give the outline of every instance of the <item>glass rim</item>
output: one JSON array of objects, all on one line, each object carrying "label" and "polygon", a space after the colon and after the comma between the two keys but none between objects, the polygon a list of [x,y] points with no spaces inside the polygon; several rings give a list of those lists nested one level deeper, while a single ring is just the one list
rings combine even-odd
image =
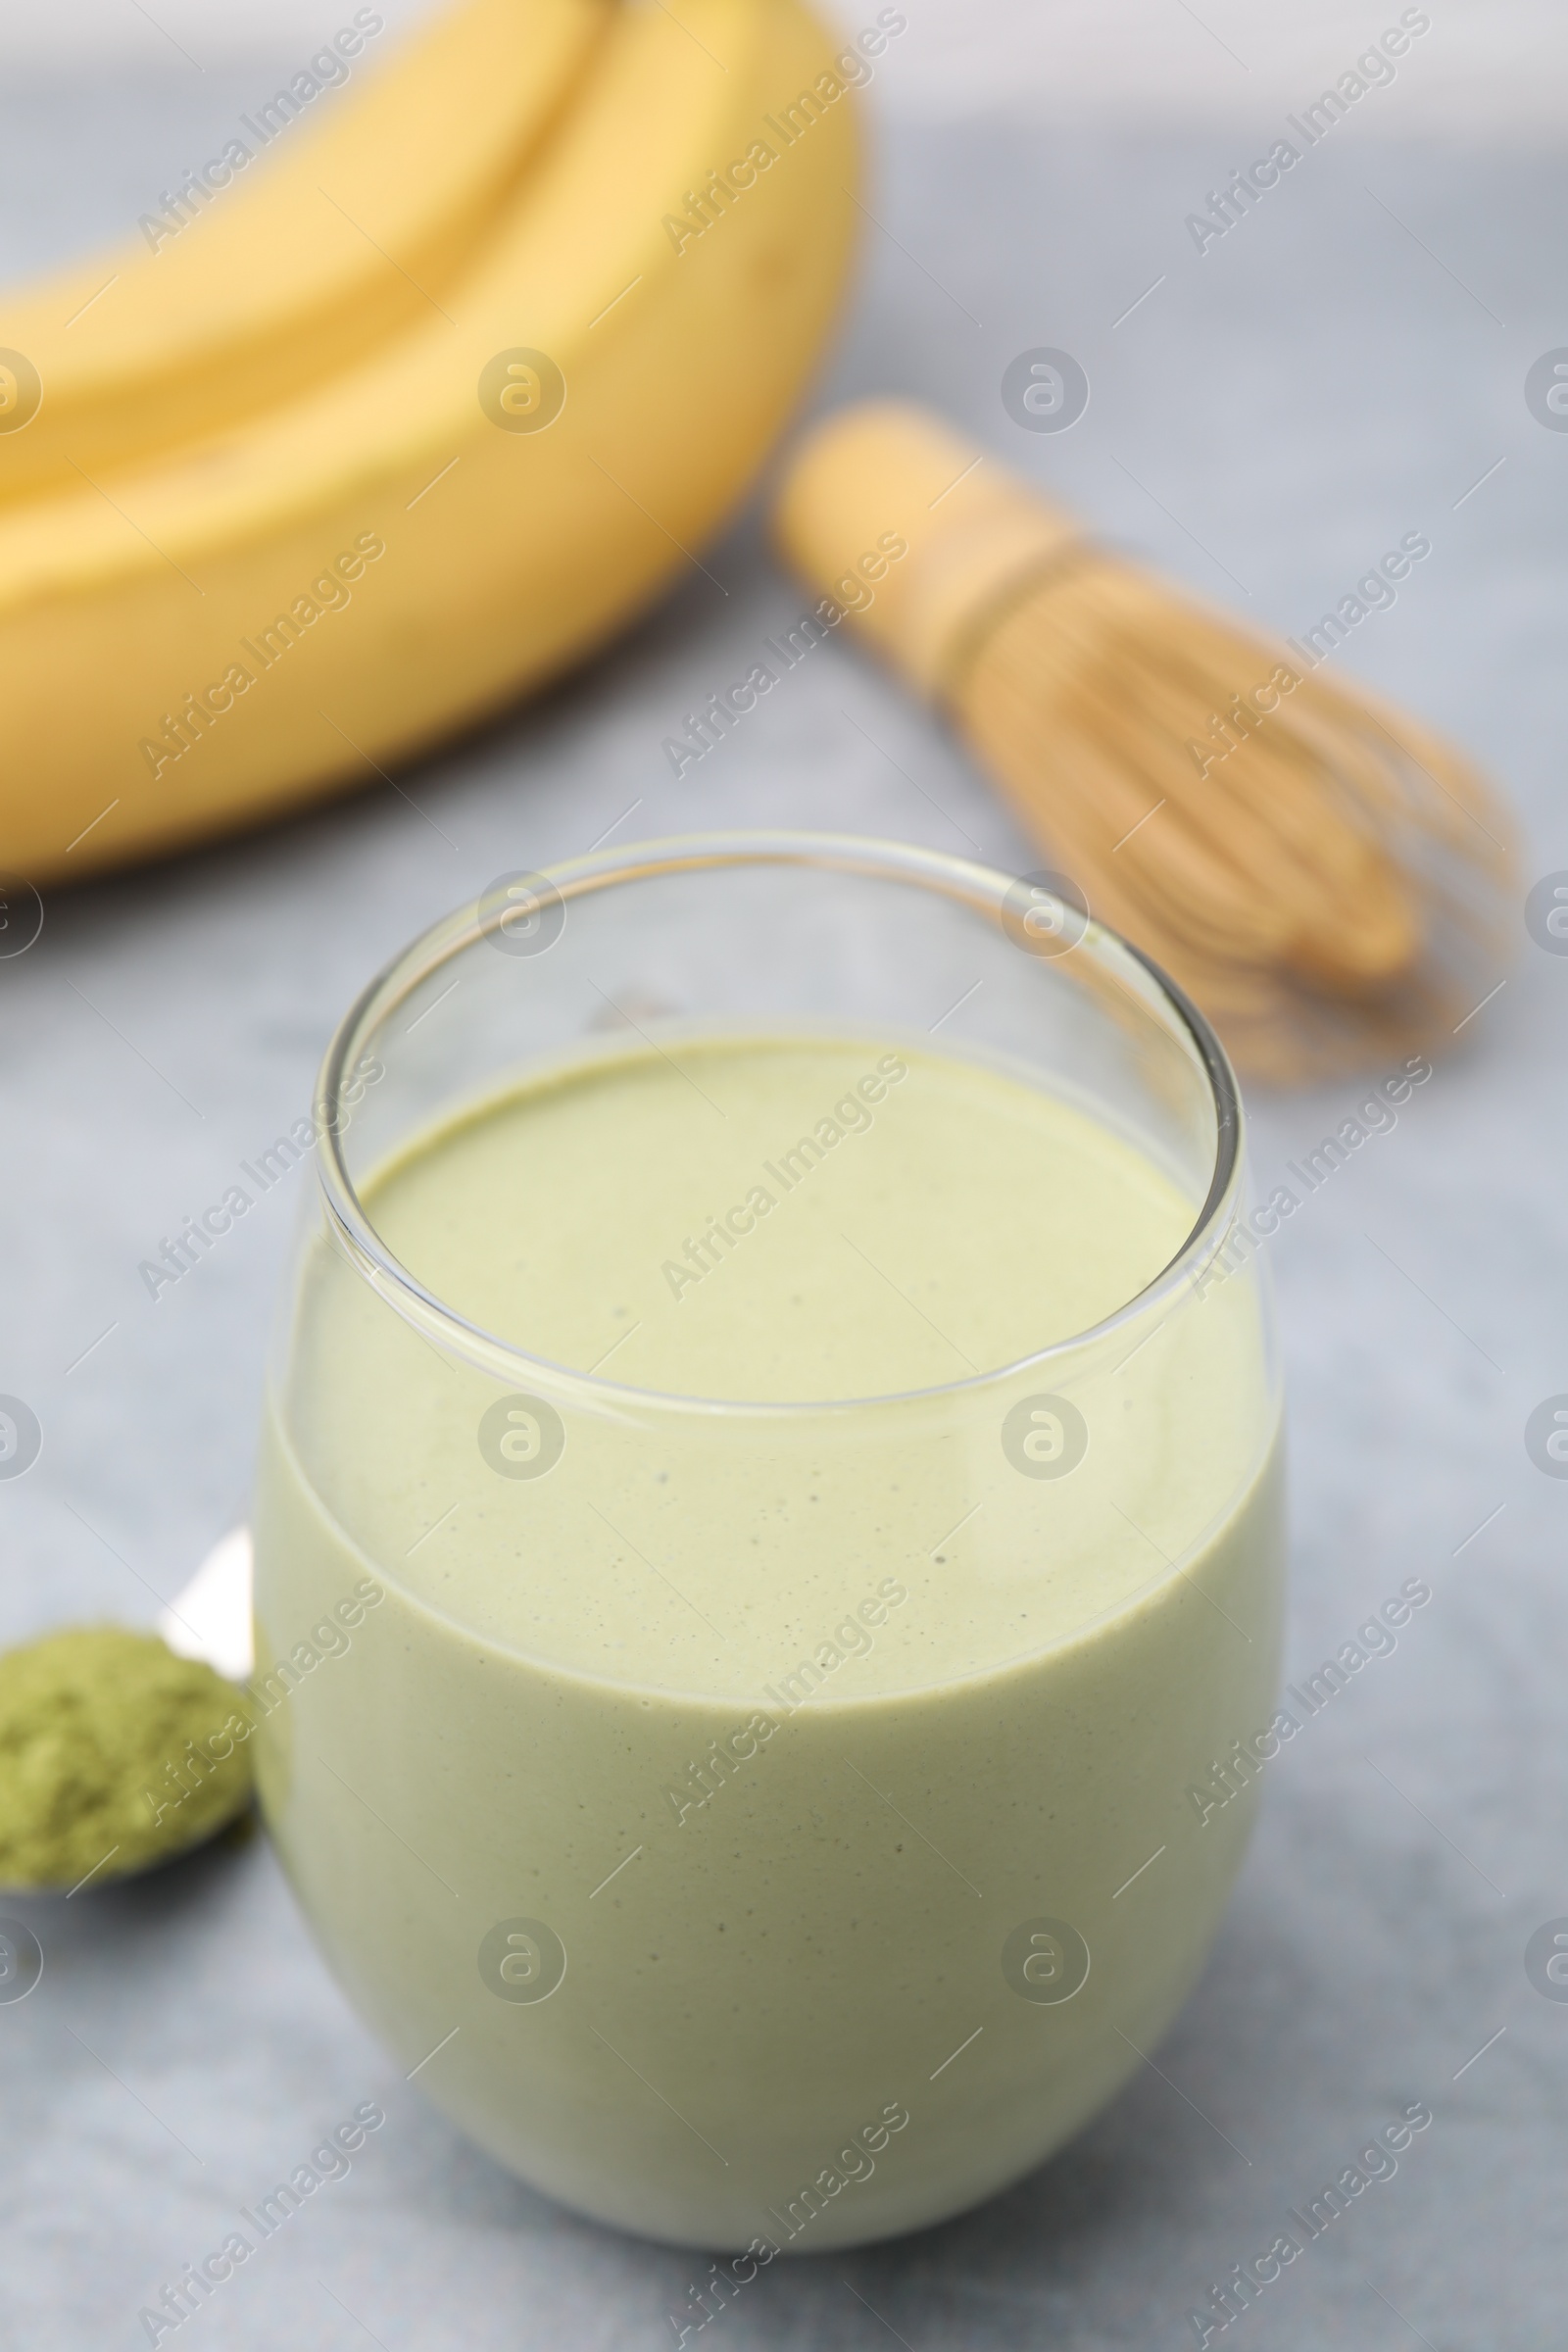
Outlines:
[{"label": "glass rim", "polygon": [[[425,1287],[389,1250],[360,1198],[343,1153],[343,1087],[369,1040],[425,981],[498,930],[511,909],[502,902],[485,913],[483,897],[435,921],[389,960],[362,990],[338,1024],[320,1064],[316,1101],[321,1131],[316,1160],[318,1184],[336,1236],[355,1267],[403,1318],[487,1371],[508,1367],[599,1407],[779,1420],[913,1405],[983,1392],[1095,1347],[1173,1295],[1197,1265],[1240,1179],[1244,1123],[1237,1080],[1223,1047],[1205,1016],[1152,956],[1090,913],[1081,937],[1054,960],[1082,954],[1148,1007],[1151,982],[1176,1035],[1192,1047],[1215,1118],[1215,1155],[1208,1190],[1194,1223],[1171,1258],[1138,1292],[1098,1322],[1000,1366],[922,1388],[861,1396],[778,1401],[698,1396],[629,1385],[555,1362],[475,1324]],[[729,830],[658,837],[588,854],[535,870],[564,903],[635,881],[729,866],[816,866],[861,878],[923,887],[971,907],[1002,929],[1004,905],[1021,878],[973,860],[872,836],[776,829]]]}]

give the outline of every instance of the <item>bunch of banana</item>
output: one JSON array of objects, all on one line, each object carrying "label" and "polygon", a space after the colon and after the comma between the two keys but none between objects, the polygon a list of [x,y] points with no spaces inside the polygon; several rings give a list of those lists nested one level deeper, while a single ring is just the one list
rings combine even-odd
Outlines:
[{"label": "bunch of banana", "polygon": [[385,69],[288,132],[278,155],[208,170],[137,247],[0,307],[0,872],[39,883],[165,851],[360,780],[561,669],[642,608],[734,505],[780,426],[829,325],[851,248],[857,151],[850,86],[830,37],[795,0],[466,0]]}]

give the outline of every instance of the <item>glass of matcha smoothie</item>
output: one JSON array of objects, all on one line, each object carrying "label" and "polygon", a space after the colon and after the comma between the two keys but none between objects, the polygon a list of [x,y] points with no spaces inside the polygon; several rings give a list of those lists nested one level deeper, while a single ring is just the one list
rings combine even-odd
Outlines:
[{"label": "glass of matcha smoothie", "polygon": [[1010,876],[909,848],[828,836],[747,834],[672,840],[507,876],[415,944],[363,994],[330,1047],[317,1107],[318,1179],[279,1318],[256,1510],[260,1781],[272,1835],[331,1966],[407,2074],[505,2166],[583,2212],[657,2238],[735,2253],[727,2274],[939,2222],[1033,2167],[1097,2113],[1166,2030],[1204,1961],[1247,1839],[1274,1699],[1283,1584],[1278,1379],[1267,1300],[1242,1205],[1241,1123],[1233,1076],[1207,1024],[1140,954],[1091,920],[1059,876]]}]

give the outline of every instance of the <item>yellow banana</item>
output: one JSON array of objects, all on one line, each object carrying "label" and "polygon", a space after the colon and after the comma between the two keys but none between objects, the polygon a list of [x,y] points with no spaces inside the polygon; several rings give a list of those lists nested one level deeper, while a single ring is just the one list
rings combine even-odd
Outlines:
[{"label": "yellow banana", "polygon": [[682,0],[681,20],[662,7],[620,13],[576,104],[448,308],[360,366],[205,446],[0,515],[0,685],[9,741],[0,778],[0,867],[37,883],[159,851],[357,781],[564,666],[643,605],[732,507],[787,413],[830,320],[852,242],[857,145],[852,97],[827,34],[794,0]]},{"label": "yellow banana", "polygon": [[[143,220],[138,240],[56,280],[0,299],[0,501],[113,467],[287,398],[422,317],[435,317],[453,278],[576,92],[611,16],[611,0],[466,0],[378,68],[373,40],[383,22],[376,10],[361,7],[310,65],[237,124],[204,178],[193,172]],[[327,80],[367,69],[363,87],[335,92]]]}]

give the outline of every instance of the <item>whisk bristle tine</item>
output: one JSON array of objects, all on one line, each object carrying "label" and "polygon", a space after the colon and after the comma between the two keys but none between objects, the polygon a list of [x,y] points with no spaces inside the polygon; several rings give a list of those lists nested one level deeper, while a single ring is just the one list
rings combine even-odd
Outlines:
[{"label": "whisk bristle tine", "polygon": [[1505,821],[1472,765],[1431,731],[1114,559],[1103,556],[1042,583],[1002,617],[972,661],[956,698],[968,729],[1025,815],[1066,864],[1096,878],[1100,910],[1151,950],[1209,1011],[1247,1068],[1275,1077],[1316,1075],[1439,1038],[1463,1011],[1467,983],[1498,956],[1512,861]]}]

